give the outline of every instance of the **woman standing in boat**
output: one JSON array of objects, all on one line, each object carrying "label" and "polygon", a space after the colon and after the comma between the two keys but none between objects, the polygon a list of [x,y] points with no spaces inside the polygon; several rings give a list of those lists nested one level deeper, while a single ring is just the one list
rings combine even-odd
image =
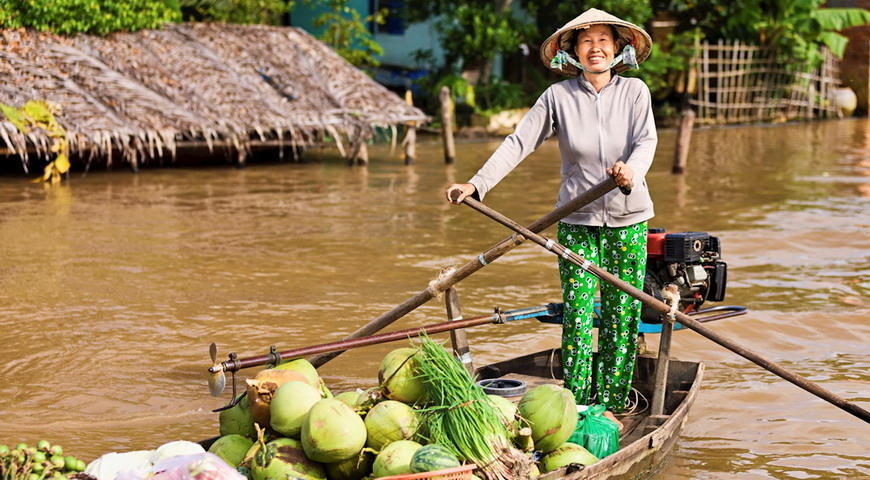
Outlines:
[{"label": "woman standing in boat", "polygon": [[[596,9],[589,9],[551,35],[541,46],[541,58],[550,70],[573,77],[549,87],[517,126],[468,183],[450,185],[446,192],[448,201],[458,203],[471,194],[481,199],[520,162],[552,135],[557,136],[561,157],[561,185],[556,206],[562,205],[611,175],[619,186],[632,186],[630,196],[615,190],[563,219],[557,226],[557,241],[639,289],[643,287],[646,262],[647,220],[654,216],[653,206],[644,178],[652,162],[657,141],[649,90],[640,79],[622,77],[617,74],[634,67],[649,55],[652,40],[642,28]],[[598,285],[598,279],[560,258],[559,269],[565,306],[562,340],[562,360],[566,387],[573,391],[578,404],[602,403],[611,411],[618,413],[624,410],[631,387],[641,303],[606,283],[601,284],[601,319],[598,338],[599,356],[596,364],[592,365],[593,302]]]}]

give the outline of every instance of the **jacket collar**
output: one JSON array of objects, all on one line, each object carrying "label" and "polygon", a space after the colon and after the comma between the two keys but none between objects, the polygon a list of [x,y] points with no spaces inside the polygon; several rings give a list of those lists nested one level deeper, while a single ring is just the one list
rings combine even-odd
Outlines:
[{"label": "jacket collar", "polygon": [[611,86],[618,82],[618,79],[620,79],[620,75],[612,72],[612,77],[610,81],[602,88],[600,92],[596,92],[590,81],[588,81],[582,73],[577,78],[580,86],[589,92],[593,94],[599,94],[603,92]]}]

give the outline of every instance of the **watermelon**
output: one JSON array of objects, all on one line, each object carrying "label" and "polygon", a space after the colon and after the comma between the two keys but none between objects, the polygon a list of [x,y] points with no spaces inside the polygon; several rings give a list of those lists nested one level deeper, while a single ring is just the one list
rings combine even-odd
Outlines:
[{"label": "watermelon", "polygon": [[422,447],[415,452],[411,460],[410,465],[412,472],[417,473],[435,471],[462,466],[457,457],[457,456],[444,446],[436,444],[430,444]]}]

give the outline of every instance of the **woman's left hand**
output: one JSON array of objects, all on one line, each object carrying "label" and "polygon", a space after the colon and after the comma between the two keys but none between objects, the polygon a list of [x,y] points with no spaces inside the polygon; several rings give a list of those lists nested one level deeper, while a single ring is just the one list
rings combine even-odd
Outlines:
[{"label": "woman's left hand", "polygon": [[632,169],[622,161],[617,162],[611,167],[606,170],[608,174],[612,176],[617,185],[621,187],[631,187],[633,184],[634,173]]}]

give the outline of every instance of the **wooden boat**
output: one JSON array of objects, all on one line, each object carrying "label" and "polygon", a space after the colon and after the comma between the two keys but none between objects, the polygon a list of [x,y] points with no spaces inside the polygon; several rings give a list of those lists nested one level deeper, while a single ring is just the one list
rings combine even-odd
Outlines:
[{"label": "wooden boat", "polygon": [[[625,426],[620,436],[620,450],[589,467],[571,466],[542,475],[539,480],[595,480],[640,479],[647,478],[656,472],[675,444],[700,388],[704,370],[703,363],[682,361],[670,359],[664,401],[663,415],[649,415],[649,402],[637,414],[623,415],[619,417]],[[547,383],[562,385],[560,349],[551,349],[506,360],[478,368],[476,372],[479,379],[503,379],[520,380],[525,383],[527,389]],[[637,357],[633,386],[643,398],[652,399],[654,394],[656,361],[655,357],[643,355]],[[198,442],[207,449],[218,437]],[[522,396],[515,396],[513,400],[518,401]]]},{"label": "wooden boat", "polygon": [[[642,400],[634,412],[619,416],[624,428],[621,433],[619,450],[590,466],[573,465],[542,475],[539,480],[591,480],[644,479],[654,475],[676,443],[700,388],[704,371],[704,363],[681,361],[670,358],[671,333],[675,328],[674,324],[665,323],[656,325],[641,324],[641,332],[660,334],[658,357],[643,353],[637,357],[632,386]],[[478,379],[522,380],[527,390],[546,383],[562,385],[560,349],[550,349],[535,353],[513,358],[474,369]],[[562,323],[560,304],[550,304],[546,306],[521,309],[498,313],[504,322],[534,318],[543,323]],[[706,322],[744,314],[745,307],[719,306],[695,312],[701,322]],[[467,339],[462,330],[450,330],[454,354],[470,366],[471,358]],[[386,335],[396,338],[385,338],[369,343],[406,339],[411,335],[407,330]],[[218,437],[198,442],[207,449]],[[456,322],[480,322],[484,317]],[[316,352],[306,351],[307,346],[299,351],[300,355]],[[517,394],[512,400],[519,401],[521,394]]]},{"label": "wooden boat", "polygon": [[[669,364],[663,415],[649,415],[648,409],[637,414],[620,416],[625,428],[621,434],[619,451],[588,467],[568,467],[542,475],[539,480],[565,479],[570,480],[598,480],[637,479],[648,478],[658,470],[678,439],[681,430],[688,418],[688,414],[700,389],[704,371],[704,364],[699,362],[688,362],[671,359]],[[522,380],[528,388],[545,383],[561,384],[560,352],[557,348],[519,357],[479,368],[477,372],[480,379],[500,378]],[[638,355],[633,382],[633,387],[648,400],[654,397],[656,357]]]}]

